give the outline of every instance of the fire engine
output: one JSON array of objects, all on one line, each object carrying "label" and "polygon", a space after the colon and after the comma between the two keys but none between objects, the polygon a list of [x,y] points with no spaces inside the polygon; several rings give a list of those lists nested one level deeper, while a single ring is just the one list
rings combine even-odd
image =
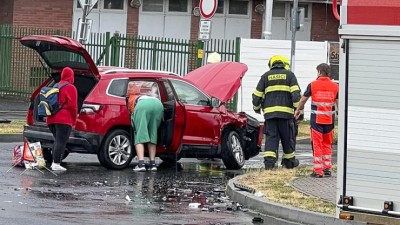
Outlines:
[{"label": "fire engine", "polygon": [[[340,25],[339,29],[340,41],[339,118],[338,159],[337,184],[338,216],[343,219],[364,221],[368,224],[391,225],[400,224],[400,62],[400,0],[341,0],[340,17],[336,7],[332,7],[336,18],[340,18]],[[337,0],[333,0],[333,6],[337,4]]]}]

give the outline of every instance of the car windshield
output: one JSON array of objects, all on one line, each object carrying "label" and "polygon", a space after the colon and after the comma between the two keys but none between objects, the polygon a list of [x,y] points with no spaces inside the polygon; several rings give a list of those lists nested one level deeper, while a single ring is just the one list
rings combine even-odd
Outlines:
[{"label": "car windshield", "polygon": [[46,51],[42,53],[46,61],[49,65],[50,67],[54,68],[69,67],[77,69],[82,69],[86,70],[89,69],[89,65],[86,62],[83,56],[75,52],[73,52],[62,50],[49,50],[51,51]]}]

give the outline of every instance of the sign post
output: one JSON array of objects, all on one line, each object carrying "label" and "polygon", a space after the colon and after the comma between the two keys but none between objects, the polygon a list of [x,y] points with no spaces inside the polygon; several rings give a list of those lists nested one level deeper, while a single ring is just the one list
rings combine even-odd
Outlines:
[{"label": "sign post", "polygon": [[200,20],[198,42],[198,55],[197,66],[200,66],[204,55],[204,43],[202,42],[210,40],[211,36],[211,20],[210,20],[214,15],[217,9],[218,1],[219,0],[200,0],[199,6],[202,19]]},{"label": "sign post", "polygon": [[199,40],[208,41],[210,39],[211,27],[211,20],[203,19],[201,19],[200,22],[199,32],[199,36],[198,38]]},{"label": "sign post", "polygon": [[212,18],[215,13],[217,9],[218,1],[216,0],[200,0],[200,11],[201,15],[204,19],[208,19]]}]

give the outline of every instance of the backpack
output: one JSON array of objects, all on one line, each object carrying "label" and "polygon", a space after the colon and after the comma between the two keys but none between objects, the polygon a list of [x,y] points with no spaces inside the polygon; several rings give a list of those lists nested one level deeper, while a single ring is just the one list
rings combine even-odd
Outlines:
[{"label": "backpack", "polygon": [[61,108],[62,110],[62,105],[60,106],[58,99],[59,97],[59,93],[60,89],[67,85],[69,83],[65,83],[61,85],[60,86],[57,82],[53,87],[44,87],[40,90],[39,99],[38,112],[38,116],[43,117],[50,116],[56,114]]}]

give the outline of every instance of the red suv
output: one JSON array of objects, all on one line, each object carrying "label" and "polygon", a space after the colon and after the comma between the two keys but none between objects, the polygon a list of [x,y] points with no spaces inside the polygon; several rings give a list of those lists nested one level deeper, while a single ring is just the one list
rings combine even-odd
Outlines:
[{"label": "red suv", "polygon": [[247,70],[247,66],[243,64],[234,62],[225,62],[206,65],[195,70],[183,77],[168,72],[156,71],[144,71],[113,67],[97,67],[84,47],[78,42],[70,38],[58,36],[30,36],[19,39],[22,44],[37,51],[43,60],[49,73],[49,78],[36,89],[31,97],[31,101],[27,116],[27,124],[24,128],[24,137],[31,141],[40,141],[44,148],[52,149],[53,138],[45,123],[45,118],[39,118],[37,114],[38,94],[42,86],[51,86],[60,80],[60,72],[65,66],[73,69],[75,73],[75,85],[78,91],[78,99],[79,113],[76,124],[70,136],[65,157],[71,152],[97,154],[100,164],[109,169],[122,169],[127,167],[135,155],[135,150],[131,144],[132,134],[131,124],[126,102],[127,87],[130,82],[157,84],[165,110],[163,122],[159,130],[159,137],[157,149],[157,156],[165,161],[176,161],[183,157],[206,158],[222,158],[227,169],[240,169],[244,164],[246,160],[258,154],[260,150],[263,135],[262,128],[257,120],[244,113],[234,113],[228,110],[224,103],[233,97],[240,86],[241,79]]}]

